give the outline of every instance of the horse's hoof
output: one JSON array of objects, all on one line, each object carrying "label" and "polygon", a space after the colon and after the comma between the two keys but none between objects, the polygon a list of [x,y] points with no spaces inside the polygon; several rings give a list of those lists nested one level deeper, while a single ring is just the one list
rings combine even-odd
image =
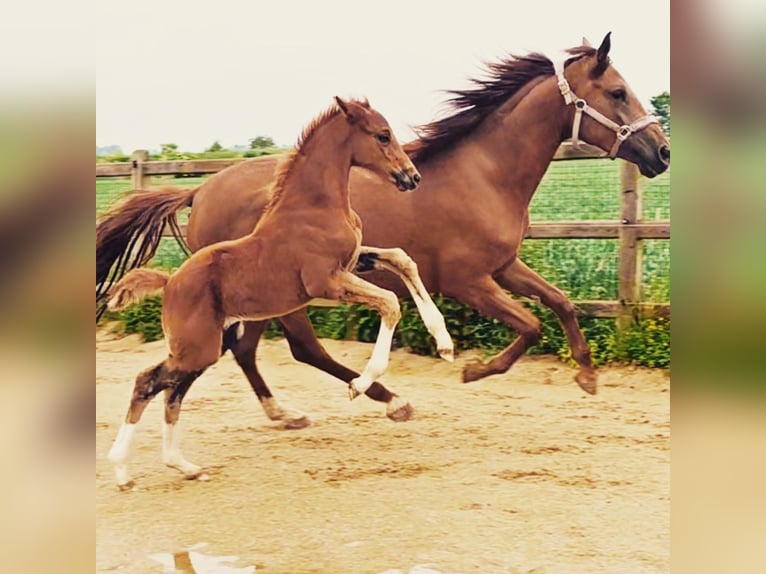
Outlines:
[{"label": "horse's hoof", "polygon": [[404,422],[411,419],[414,411],[410,403],[396,396],[388,403],[386,411],[386,416],[394,422]]},{"label": "horse's hoof", "polygon": [[209,475],[202,469],[198,469],[200,470],[185,472],[183,474],[183,479],[190,481],[194,480],[203,481],[209,481],[210,479]]},{"label": "horse's hoof", "polygon": [[582,390],[589,394],[593,395],[597,394],[597,384],[598,376],[596,372],[591,369],[583,369],[575,376],[575,380]]},{"label": "horse's hoof", "polygon": [[297,430],[305,428],[311,425],[311,420],[306,416],[304,415],[296,418],[292,418],[285,420],[283,428],[286,430]]},{"label": "horse's hoof", "polygon": [[353,381],[352,380],[349,384],[348,382],[348,388],[349,400],[353,400],[362,394],[357,388]]},{"label": "horse's hoof", "polygon": [[454,362],[454,352],[453,348],[447,348],[443,349],[439,349],[438,352],[441,358],[451,363]]},{"label": "horse's hoof", "polygon": [[485,366],[480,362],[472,362],[464,366],[462,374],[462,379],[463,383],[467,383],[475,381],[480,379],[485,376]]},{"label": "horse's hoof", "polygon": [[126,482],[117,484],[119,491],[124,492],[130,491],[134,490],[135,486],[135,481],[131,479],[132,480],[130,480]]}]

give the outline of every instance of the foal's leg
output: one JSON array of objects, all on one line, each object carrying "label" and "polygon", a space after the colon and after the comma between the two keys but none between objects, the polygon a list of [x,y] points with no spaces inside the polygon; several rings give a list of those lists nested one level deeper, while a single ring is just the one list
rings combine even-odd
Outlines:
[{"label": "foal's leg", "polygon": [[[357,372],[335,361],[327,352],[318,340],[305,311],[301,310],[279,318],[293,355],[296,360],[312,365],[345,382],[349,383],[360,376]],[[364,392],[366,396],[376,401],[386,403],[386,416],[396,422],[403,422],[411,418],[413,410],[409,402],[398,395],[390,391],[379,382],[374,382]]]},{"label": "foal's leg", "polygon": [[460,288],[451,291],[460,301],[474,308],[483,315],[497,319],[516,330],[519,335],[509,346],[486,363],[473,363],[465,366],[463,372],[463,382],[471,382],[490,375],[504,373],[531,346],[537,343],[540,333],[540,324],[538,319],[520,303],[514,300],[489,276],[467,279],[463,282],[454,282]]},{"label": "foal's leg", "polygon": [[163,431],[163,461],[166,466],[181,471],[187,479],[196,479],[202,474],[202,468],[186,460],[181,453],[179,434],[177,426],[182,400],[192,384],[205,370],[179,373],[175,384],[171,387],[165,389],[165,409]]},{"label": "foal's leg", "polygon": [[256,350],[261,337],[269,321],[244,321],[233,324],[224,332],[223,343],[223,351],[231,349],[237,363],[244,372],[264,411],[270,420],[283,420],[285,429],[301,429],[310,425],[310,420],[299,410],[283,408],[274,397],[259,372],[256,365]]},{"label": "foal's leg", "polygon": [[122,489],[130,488],[133,484],[127,469],[127,463],[136,427],[144,410],[153,397],[161,391],[171,387],[175,381],[175,376],[167,368],[167,360],[143,371],[137,376],[127,415],[107,456],[114,466],[118,486]]},{"label": "foal's leg", "polygon": [[518,258],[496,277],[497,282],[503,287],[515,293],[537,299],[556,313],[565,331],[574,358],[580,368],[575,380],[582,389],[591,394],[595,394],[597,390],[597,375],[593,367],[590,349],[578,324],[575,307],[563,292],[547,282]]},{"label": "foal's leg", "polygon": [[417,266],[405,251],[399,248],[385,249],[362,246],[360,250],[360,258],[356,269],[360,271],[371,269],[385,269],[395,274],[402,280],[412,297],[428,331],[435,338],[437,345],[437,351],[441,357],[450,362],[454,362],[454,354],[453,343],[447,330],[443,316],[433,302],[418,273]]},{"label": "foal's leg", "polygon": [[304,283],[308,294],[312,297],[338,300],[344,302],[364,304],[377,310],[381,316],[381,325],[372,354],[362,374],[349,383],[349,393],[351,399],[367,391],[378,377],[382,375],[388,364],[393,334],[401,315],[398,299],[395,294],[366,281],[346,271],[340,271],[328,278],[323,271],[313,273],[306,268],[304,278]]}]

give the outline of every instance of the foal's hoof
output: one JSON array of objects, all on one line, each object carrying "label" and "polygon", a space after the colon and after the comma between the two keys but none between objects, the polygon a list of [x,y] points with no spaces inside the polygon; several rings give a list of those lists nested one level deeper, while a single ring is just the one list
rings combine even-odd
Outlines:
[{"label": "foal's hoof", "polygon": [[305,428],[311,425],[311,420],[306,416],[305,415],[295,418],[285,419],[283,429],[288,430],[297,430]]},{"label": "foal's hoof", "polygon": [[118,483],[117,486],[120,492],[126,492],[131,491],[135,489],[135,481],[131,479],[131,480],[128,481],[123,483]]},{"label": "foal's hoof", "polygon": [[594,395],[597,393],[597,385],[598,375],[594,370],[582,368],[575,377],[575,380],[582,390],[589,394]]},{"label": "foal's hoof", "polygon": [[437,351],[441,358],[451,363],[454,362],[454,349],[451,347],[447,348],[439,349]]},{"label": "foal's hoof", "polygon": [[386,416],[394,422],[404,422],[410,420],[413,414],[413,408],[410,403],[398,396],[395,396],[387,405],[386,412]]},{"label": "foal's hoof", "polygon": [[463,383],[469,383],[480,379],[486,376],[486,369],[484,364],[478,361],[474,361],[465,365],[462,374],[462,379]]},{"label": "foal's hoof", "polygon": [[353,401],[356,398],[362,394],[355,384],[356,379],[348,383],[348,388],[349,400]]}]

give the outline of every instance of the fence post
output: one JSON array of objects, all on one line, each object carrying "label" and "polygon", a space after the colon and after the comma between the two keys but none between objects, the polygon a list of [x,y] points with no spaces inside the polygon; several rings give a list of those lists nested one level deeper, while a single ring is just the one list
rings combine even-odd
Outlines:
[{"label": "fence post", "polygon": [[[638,230],[634,228],[622,227],[619,234],[618,287],[618,299],[622,306],[620,313],[616,320],[618,335],[622,335],[631,325],[634,319],[633,306],[641,301],[642,266],[642,252]],[[642,218],[642,213],[639,183],[640,174],[636,165],[626,161],[621,161],[621,220],[624,225],[638,223]]]},{"label": "fence post", "polygon": [[135,150],[131,155],[131,184],[133,190],[139,190],[148,189],[151,185],[151,176],[144,175],[144,162],[148,160],[149,156],[149,152],[146,150]]}]

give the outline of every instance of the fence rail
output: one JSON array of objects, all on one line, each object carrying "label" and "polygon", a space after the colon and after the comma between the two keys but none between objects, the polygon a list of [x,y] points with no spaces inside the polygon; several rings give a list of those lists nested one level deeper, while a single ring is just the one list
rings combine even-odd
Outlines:
[{"label": "fence rail", "polygon": [[[640,179],[638,169],[632,164],[621,161],[620,189],[621,199],[621,221],[592,221],[542,222],[531,223],[524,237],[532,239],[619,239],[618,272],[618,301],[574,301],[580,315],[593,317],[616,318],[620,329],[624,329],[639,315],[658,315],[669,316],[670,303],[647,303],[641,301],[641,241],[647,239],[670,239],[670,221],[643,221],[640,197]],[[132,154],[130,162],[96,164],[96,178],[130,177],[133,189],[148,189],[152,186],[151,177],[161,175],[202,175],[216,173],[228,167],[247,161],[268,161],[267,157],[193,160],[149,161],[148,151],[138,150]],[[557,150],[554,160],[568,160],[602,158],[606,155],[597,148],[585,145],[577,149],[566,142]],[[162,235],[171,236],[170,230],[166,228]],[[185,235],[186,225],[180,225],[181,231]]]}]

